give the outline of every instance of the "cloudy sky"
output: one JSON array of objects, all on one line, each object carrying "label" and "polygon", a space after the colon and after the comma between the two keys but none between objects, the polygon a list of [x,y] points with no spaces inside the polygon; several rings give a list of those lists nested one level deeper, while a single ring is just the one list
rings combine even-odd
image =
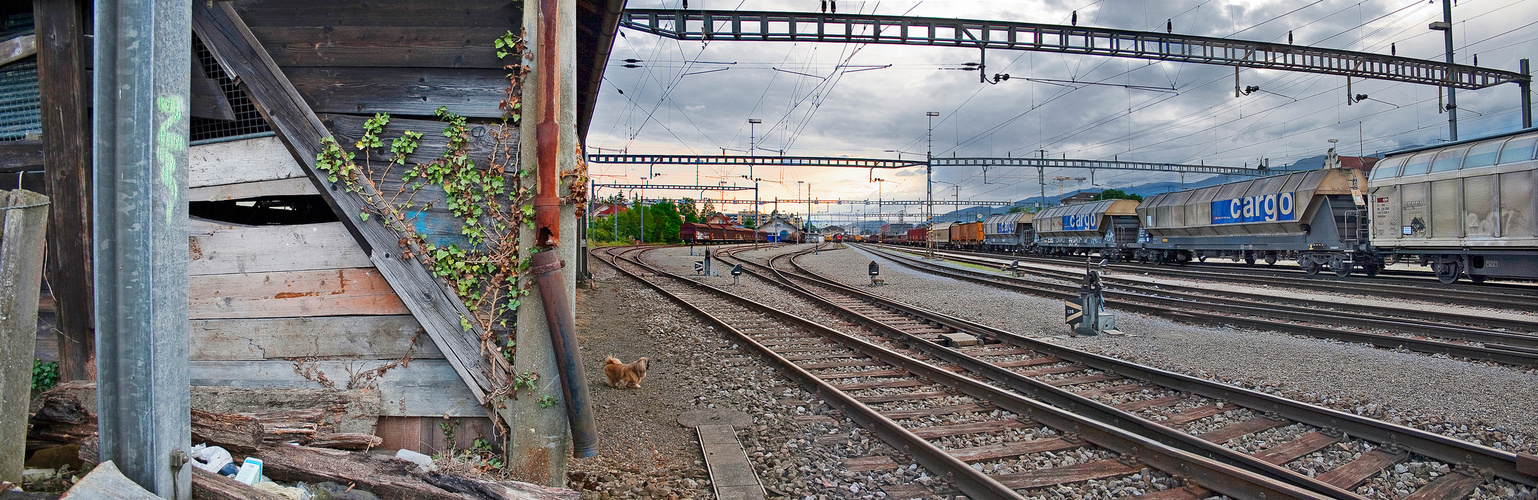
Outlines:
[{"label": "cloudy sky", "polygon": [[[1264,156],[1277,166],[1322,153],[1338,138],[1342,154],[1373,153],[1447,138],[1447,115],[1439,113],[1436,87],[1369,80],[1352,80],[1352,93],[1368,93],[1370,100],[1348,106],[1345,77],[1246,69],[1239,72],[1242,86],[1258,85],[1262,91],[1235,98],[1233,67],[1001,50],[986,53],[987,72],[1012,75],[997,85],[979,83],[977,72],[949,70],[980,59],[977,49],[775,42],[677,41],[620,28],[589,135],[589,147],[645,154],[743,154],[756,139],[759,154],[896,158],[895,150],[924,154],[929,111],[934,111],[933,151],[936,156],[1050,156],[1242,166]],[[865,2],[837,1],[839,12],[1068,24],[1075,10],[1079,25],[1163,32],[1168,19],[1177,33],[1285,43],[1291,30],[1295,44],[1389,54],[1443,60],[1443,35],[1426,27],[1443,16],[1440,0],[1098,0]],[[1538,2],[1523,0],[1458,0],[1453,7],[1455,54],[1459,63],[1516,71],[1520,58],[1538,58]],[[890,182],[871,182],[865,169],[757,168],[762,199],[804,197],[807,183],[818,199],[923,199],[923,169],[875,172]],[[935,196],[977,200],[1018,200],[1040,192],[1035,169],[989,169],[986,180],[980,168],[936,168]],[[1520,127],[1519,90],[1512,84],[1458,93],[1460,139],[1515,130]],[[658,183],[712,185],[742,183],[747,168],[728,168],[656,167]],[[1091,181],[1063,180],[1063,191],[1181,180],[1180,174],[1102,171]],[[820,1],[692,0],[690,9],[818,11]],[[593,165],[598,182],[643,182],[648,166]],[[1087,170],[1047,171],[1049,197],[1060,189],[1052,177],[1091,177]],[[677,8],[681,0],[629,0],[632,8]],[[700,197],[700,192],[647,192],[647,196]],[[622,68],[623,59],[639,59],[641,68]],[[821,207],[818,214],[849,209]],[[763,120],[750,130],[749,117]]]}]

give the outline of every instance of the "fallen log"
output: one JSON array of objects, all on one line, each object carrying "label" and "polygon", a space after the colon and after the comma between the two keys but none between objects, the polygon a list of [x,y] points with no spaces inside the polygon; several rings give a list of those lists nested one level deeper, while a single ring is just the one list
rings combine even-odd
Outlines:
[{"label": "fallen log", "polygon": [[365,450],[379,445],[383,440],[379,437],[371,434],[355,433],[316,433],[313,438],[306,442],[304,446],[349,450]]},{"label": "fallen log", "polygon": [[376,457],[368,454],[299,446],[280,445],[260,449],[255,456],[263,460],[263,473],[276,481],[318,483],[328,481],[355,487],[383,498],[406,500],[478,500],[478,497],[447,491],[424,481],[413,472],[417,465],[401,459]]},{"label": "fallen log", "polygon": [[192,487],[192,500],[286,500],[281,496],[246,484],[193,466]]},{"label": "fallen log", "polygon": [[255,451],[263,443],[264,427],[257,418],[235,414],[219,414],[191,409],[191,442],[221,446],[231,453],[247,454]]}]

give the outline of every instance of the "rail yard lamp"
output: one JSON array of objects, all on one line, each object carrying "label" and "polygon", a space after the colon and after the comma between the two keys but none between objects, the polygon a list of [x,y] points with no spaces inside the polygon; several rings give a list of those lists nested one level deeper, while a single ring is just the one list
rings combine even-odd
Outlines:
[{"label": "rail yard lamp", "polygon": [[[925,206],[926,220],[927,227],[932,228],[933,224],[932,168],[932,150],[933,118],[939,116],[939,112],[925,112],[928,119],[928,124],[926,158],[926,202]],[[932,239],[926,237],[926,258],[930,259],[934,259]]]},{"label": "rail yard lamp", "polygon": [[749,162],[750,172],[747,177],[754,180],[753,229],[756,231],[759,221],[759,202],[758,183],[753,172],[755,162],[756,138],[756,125],[762,123],[762,119],[750,118],[748,121],[750,125],[750,135]]}]

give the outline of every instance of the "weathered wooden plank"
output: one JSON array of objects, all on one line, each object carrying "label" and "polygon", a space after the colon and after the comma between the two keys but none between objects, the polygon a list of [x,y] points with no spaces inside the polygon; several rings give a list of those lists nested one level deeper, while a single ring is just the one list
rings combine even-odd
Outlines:
[{"label": "weathered wooden plank", "polygon": [[1208,404],[1186,409],[1178,413],[1171,414],[1168,419],[1162,422],[1165,426],[1174,426],[1183,425],[1198,420],[1223,413],[1235,409],[1232,407],[1213,405]]},{"label": "weathered wooden plank", "polygon": [[1354,460],[1333,470],[1317,475],[1316,480],[1347,490],[1351,490],[1382,470],[1409,457],[1407,452],[1390,452],[1377,448],[1359,456]]},{"label": "weathered wooden plank", "polygon": [[1202,439],[1220,444],[1241,436],[1258,432],[1288,424],[1286,420],[1274,420],[1260,417],[1237,423],[1199,435]]},{"label": "weathered wooden plank", "polygon": [[442,354],[426,336],[416,337],[422,328],[411,315],[390,316],[345,316],[286,318],[195,320],[191,322],[191,360],[228,361],[342,356],[363,359],[398,359],[410,352],[412,359],[442,359]]},{"label": "weathered wooden plank", "polygon": [[92,247],[92,180],[90,126],[87,116],[89,84],[84,69],[86,65],[83,9],[80,0],[34,0],[33,5],[38,47],[38,81],[40,93],[41,120],[46,182],[52,205],[50,209],[48,278],[57,306],[57,341],[60,359],[60,377],[62,381],[94,379],[94,309]]},{"label": "weathered wooden plank", "polygon": [[37,314],[44,264],[46,228],[49,218],[48,197],[21,189],[7,192],[2,204],[9,209],[0,212],[0,435],[9,437],[0,440],[0,480],[20,482],[24,468],[25,440],[13,437],[26,435],[32,378],[32,362],[37,331]]},{"label": "weathered wooden plank", "polygon": [[1178,402],[1183,398],[1179,395],[1168,395],[1163,397],[1118,404],[1113,407],[1130,412],[1137,412],[1148,408],[1173,404]]},{"label": "weathered wooden plank", "polygon": [[1258,459],[1277,465],[1281,465],[1323,448],[1340,440],[1318,432],[1312,432],[1298,437],[1292,441],[1265,449],[1253,454]]},{"label": "weathered wooden plank", "polygon": [[1017,419],[995,420],[962,424],[957,424],[909,429],[914,435],[924,439],[931,439],[951,436],[999,432],[1008,429],[1025,428],[1027,424]]},{"label": "weathered wooden plank", "polygon": [[241,200],[267,196],[291,196],[316,195],[320,193],[307,178],[297,177],[297,178],[218,185],[188,189],[188,202]]},{"label": "weathered wooden plank", "polygon": [[242,19],[251,26],[309,26],[318,27],[341,26],[417,26],[440,27],[488,27],[505,29],[522,25],[521,2],[480,2],[474,1],[415,3],[380,8],[376,3],[365,0],[319,1],[303,0],[241,0],[236,7]]},{"label": "weathered wooden plank", "polygon": [[1094,479],[1100,479],[1135,473],[1140,470],[1140,466],[1130,466],[1115,460],[1103,460],[1052,468],[1040,469],[1028,472],[995,476],[998,481],[1014,489],[1025,489],[1086,481]]},{"label": "weathered wooden plank", "polygon": [[512,27],[352,26],[328,26],[324,28],[283,26],[254,27],[250,30],[262,43],[277,64],[283,68],[306,66],[361,67],[479,68],[500,69],[510,63],[497,59],[494,41]]},{"label": "weathered wooden plank", "polygon": [[193,60],[191,64],[191,78],[189,92],[189,114],[194,117],[224,120],[235,120],[232,108],[222,89],[217,81],[208,77],[200,61]]},{"label": "weathered wooden plank", "polygon": [[189,234],[190,255],[188,271],[190,276],[372,267],[371,261],[340,222],[316,224],[242,227],[222,226],[211,232]]},{"label": "weathered wooden plank", "polygon": [[382,276],[373,268],[351,268],[345,269],[189,276],[189,319],[294,317],[299,316],[393,315],[411,313]]},{"label": "weathered wooden plank", "polygon": [[993,410],[992,406],[973,404],[963,404],[959,405],[926,408],[907,410],[896,410],[880,412],[885,417],[893,420],[919,418],[922,417],[955,414],[972,413]]},{"label": "weathered wooden plank", "polygon": [[1081,447],[1084,444],[1078,444],[1059,438],[1038,439],[949,450],[947,453],[960,460],[967,462],[973,462],[1018,456],[1049,451],[1056,451]]},{"label": "weathered wooden plank", "polygon": [[284,497],[226,477],[206,471],[200,468],[193,467],[192,488],[192,496],[197,499],[204,500],[283,500]]},{"label": "weathered wooden plank", "polygon": [[305,177],[305,173],[281,141],[275,137],[259,138],[191,146],[189,150],[189,188],[208,186]]},{"label": "weathered wooden plank", "polygon": [[[483,439],[493,443],[501,443],[501,437],[489,418],[467,417],[457,418],[447,422],[440,416],[418,417],[397,417],[380,417],[374,431],[382,440],[378,449],[408,449],[428,454],[439,453],[447,449],[471,449],[476,439]],[[453,440],[446,436],[442,427],[444,423],[454,427]]]},{"label": "weathered wooden plank", "polygon": [[[430,162],[442,156],[447,142],[442,133],[447,126],[443,121],[393,117],[380,134],[383,143],[387,144],[407,130],[423,134],[418,146],[414,153],[405,157],[408,165]],[[329,131],[334,134],[339,144],[347,145],[355,143],[363,134],[363,125],[372,115],[328,113],[317,115]],[[472,123],[467,125],[467,156],[483,167],[495,148],[492,126]],[[518,153],[518,129],[513,128],[510,135],[507,154],[516,159]],[[370,158],[375,161],[388,161],[388,151],[371,153]],[[399,175],[391,175],[384,180],[396,182],[381,190],[387,192],[398,184]]]},{"label": "weathered wooden plank", "polygon": [[1404,500],[1455,500],[1465,498],[1484,481],[1481,477],[1455,473],[1444,475],[1417,490],[1411,495],[1404,497]]},{"label": "weathered wooden plank", "polygon": [[499,105],[509,84],[506,70],[498,69],[298,67],[283,70],[293,85],[316,113],[354,113],[371,114],[381,112],[406,115],[431,116],[443,105],[463,116],[475,118],[499,118],[503,115]]},{"label": "weathered wooden plank", "polygon": [[[380,360],[328,360],[305,362],[268,360],[264,361],[192,361],[190,369],[192,386],[225,386],[245,388],[326,388],[319,381],[321,376],[337,388],[348,388],[350,381],[355,389],[366,387],[365,374],[391,362]],[[446,361],[439,359],[422,359],[386,370],[373,381],[381,397],[380,414],[388,416],[445,416],[486,417],[486,411],[464,385],[455,371]],[[310,378],[303,376],[301,372],[309,374]]]},{"label": "weathered wooden plank", "polygon": [[43,140],[19,140],[17,141],[0,141],[0,173],[10,173],[23,171],[42,170],[44,163],[44,151]]},{"label": "weathered wooden plank", "polygon": [[36,35],[25,35],[0,42],[0,66],[2,66],[31,56],[37,54],[38,50]]},{"label": "weathered wooden plank", "polygon": [[471,315],[454,294],[417,260],[401,258],[396,235],[377,221],[362,221],[357,214],[363,213],[363,200],[330,184],[315,169],[315,155],[320,149],[320,140],[329,133],[227,2],[214,5],[193,2],[193,29],[224,67],[236,75],[311,179],[333,210],[355,235],[378,269],[406,301],[407,305],[478,400],[484,401],[488,392],[501,388],[506,382],[511,367],[499,356],[484,356],[480,346],[481,331],[475,325],[467,332],[461,328],[461,319]]}]

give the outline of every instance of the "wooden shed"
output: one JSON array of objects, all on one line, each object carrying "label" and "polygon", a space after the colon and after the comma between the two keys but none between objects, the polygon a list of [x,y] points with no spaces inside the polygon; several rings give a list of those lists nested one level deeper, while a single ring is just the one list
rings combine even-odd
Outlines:
[{"label": "wooden shed", "polygon": [[[499,334],[466,325],[466,302],[381,220],[368,218],[367,199],[331,180],[316,162],[328,135],[350,151],[377,113],[391,115],[380,136],[386,145],[407,131],[423,134],[418,148],[404,159],[407,166],[431,162],[450,147],[440,108],[463,118],[467,157],[483,158],[495,153],[516,159],[517,124],[503,121],[510,86],[509,65],[522,65],[519,52],[500,59],[495,41],[518,37],[524,22],[521,2],[454,0],[431,2],[319,2],[304,0],[242,0],[235,2],[194,2],[188,234],[192,385],[258,389],[335,389],[341,398],[377,400],[375,433],[385,439],[382,447],[434,452],[493,434],[487,406],[508,385],[509,364],[485,346]],[[584,137],[624,0],[577,0],[577,132]],[[460,220],[444,203],[445,193],[430,186],[417,192],[424,198],[405,205],[403,223],[434,248],[470,245]],[[63,146],[46,134],[0,141],[0,173],[55,169],[42,159]],[[41,88],[69,79],[90,89],[84,64],[60,68],[54,46],[41,44]],[[458,419],[457,443],[449,443],[440,425],[447,416]],[[51,237],[90,234],[77,226],[49,229]],[[409,181],[396,178],[377,187],[380,192],[403,189]],[[358,161],[386,162],[389,153],[359,153]],[[69,96],[42,94],[42,107]],[[87,2],[75,4],[75,20],[90,10]],[[75,108],[90,103],[74,95]],[[59,302],[88,298],[57,296]]]}]

